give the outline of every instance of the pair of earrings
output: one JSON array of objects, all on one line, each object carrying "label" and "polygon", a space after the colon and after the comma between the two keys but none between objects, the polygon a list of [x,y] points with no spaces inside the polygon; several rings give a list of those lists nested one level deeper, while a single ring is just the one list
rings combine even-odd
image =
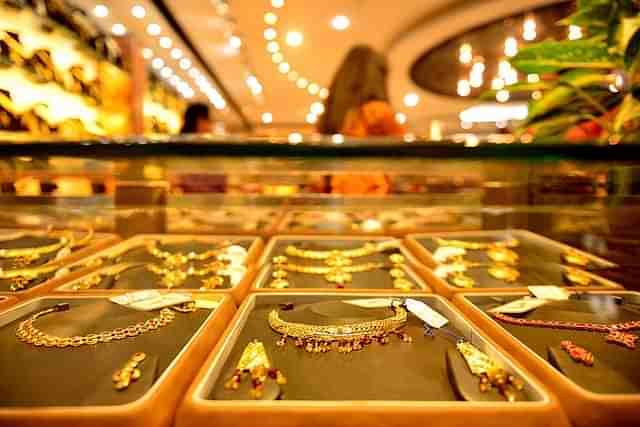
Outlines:
[{"label": "pair of earrings", "polygon": [[114,388],[119,391],[127,389],[131,383],[136,381],[141,377],[142,373],[139,365],[146,359],[146,354],[142,352],[136,352],[131,357],[124,365],[121,369],[119,369],[113,374],[112,379],[114,383]]}]

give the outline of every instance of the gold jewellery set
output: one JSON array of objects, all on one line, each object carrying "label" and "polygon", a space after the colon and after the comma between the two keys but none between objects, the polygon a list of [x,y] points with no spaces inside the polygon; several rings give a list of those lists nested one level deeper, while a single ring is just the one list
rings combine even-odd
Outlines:
[{"label": "gold jewellery set", "polygon": [[[93,228],[88,228],[86,235],[82,238],[76,240],[72,232],[66,232],[54,243],[38,247],[26,248],[0,249],[0,259],[11,260],[16,268],[7,270],[0,268],[0,279],[11,281],[9,287],[12,292],[23,290],[31,283],[39,278],[48,274],[64,271],[61,264],[61,260],[69,255],[74,248],[85,246],[90,242],[94,235]],[[36,266],[31,266],[34,262],[43,257],[55,253],[54,259],[42,265]]]},{"label": "gold jewellery set", "polygon": [[[75,291],[90,289],[96,287],[108,277],[114,277],[116,281],[120,274],[129,269],[143,267],[148,271],[160,277],[160,282],[164,287],[171,289],[182,286],[189,277],[202,277],[200,290],[211,290],[223,286],[227,275],[232,285],[236,285],[242,278],[247,270],[244,264],[247,256],[247,250],[243,247],[228,241],[221,242],[216,248],[199,253],[191,251],[187,253],[166,251],[161,249],[158,242],[154,241],[146,245],[147,252],[160,260],[161,264],[137,262],[124,262],[104,269],[72,287]],[[102,258],[91,261],[89,266],[93,267],[101,265],[106,261]],[[204,266],[198,269],[192,264],[196,262],[204,262]]]},{"label": "gold jewellery set", "polygon": [[[369,262],[358,264],[353,264],[353,259],[383,253],[396,247],[396,242],[392,241],[378,243],[368,242],[359,248],[342,250],[312,250],[302,249],[292,245],[286,246],[285,255],[279,255],[273,258],[273,264],[272,279],[269,287],[280,289],[287,288],[291,285],[288,277],[290,272],[317,275],[322,275],[327,282],[337,288],[344,288],[346,284],[352,282],[354,273],[368,272],[384,268],[388,268],[394,288],[405,291],[411,290],[414,286],[406,277],[404,266],[405,258],[399,253],[392,253],[388,258],[391,264],[380,262]],[[290,257],[324,262],[322,266],[293,264],[289,261]]]},{"label": "gold jewellery set", "polygon": [[[437,238],[435,240],[438,246],[436,254],[440,251],[445,255],[436,257],[441,265],[435,274],[447,279],[454,286],[462,288],[474,288],[477,282],[465,273],[470,268],[486,268],[489,276],[507,283],[514,283],[520,278],[520,273],[516,268],[520,257],[513,249],[520,245],[520,241],[514,238],[492,242],[478,242]],[[589,275],[577,268],[566,266],[563,275],[570,284],[580,286],[588,286],[591,282]],[[575,250],[565,251],[562,257],[563,261],[568,265],[583,267],[588,265],[589,259]],[[484,251],[492,263],[467,261],[463,257],[467,251]]]}]

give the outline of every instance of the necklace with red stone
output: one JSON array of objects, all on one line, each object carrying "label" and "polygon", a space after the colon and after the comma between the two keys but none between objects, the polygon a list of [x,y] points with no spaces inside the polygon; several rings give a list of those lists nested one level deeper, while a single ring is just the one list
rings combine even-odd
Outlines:
[{"label": "necklace with red stone", "polygon": [[605,338],[607,342],[620,345],[630,349],[635,349],[637,341],[640,337],[627,331],[640,330],[640,320],[608,324],[602,323],[573,322],[550,320],[525,319],[517,318],[501,313],[490,313],[495,318],[503,322],[516,325],[523,326],[568,330],[585,331],[601,333],[608,333]]}]

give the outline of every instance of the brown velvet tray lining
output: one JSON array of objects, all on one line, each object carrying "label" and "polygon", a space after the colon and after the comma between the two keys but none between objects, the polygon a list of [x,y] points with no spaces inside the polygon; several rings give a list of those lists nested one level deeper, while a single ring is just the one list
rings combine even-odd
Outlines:
[{"label": "brown velvet tray lining", "polygon": [[[570,370],[570,379],[583,388],[596,393],[627,394],[640,392],[640,349],[631,350],[618,345],[606,343],[605,338],[606,334],[581,331],[569,331],[513,325],[498,321],[496,322],[542,358],[548,361],[548,348],[559,344],[563,340],[570,340],[592,352],[595,357],[594,367],[578,366]],[[568,301],[552,302],[522,317],[529,319],[554,320],[581,322],[597,322],[614,323],[640,319],[640,297],[625,295],[623,304],[618,304],[613,296],[605,294],[578,294],[579,300],[574,296]],[[485,312],[492,308],[523,296],[496,296],[466,295],[469,301]]]},{"label": "brown velvet tray lining", "polygon": [[[36,327],[51,334],[63,336],[80,335],[128,326],[158,315],[158,311],[142,312],[119,306],[103,298],[81,299],[48,298],[35,300],[29,304],[29,314],[0,327],[0,341],[2,348],[0,355],[0,406],[11,407],[48,406],[84,406],[121,404],[135,401],[140,398],[171,363],[212,312],[208,310],[199,310],[193,313],[176,313],[176,318],[172,323],[155,331],[118,341],[74,348],[42,348],[23,343],[16,339],[15,332],[20,321],[43,309],[62,302],[69,302],[71,307],[69,311],[54,313],[43,317],[35,322]],[[112,388],[111,374],[134,353],[142,350],[149,355],[149,362],[142,363],[143,377],[138,384],[121,394]]]},{"label": "brown velvet tray lining", "polygon": [[[439,336],[434,338],[424,336],[423,323],[411,313],[405,330],[413,337],[413,343],[405,343],[395,336],[386,346],[374,343],[363,350],[346,354],[335,352],[320,354],[311,354],[295,347],[291,339],[283,349],[275,345],[280,335],[270,329],[267,320],[268,311],[280,307],[276,304],[257,302],[247,318],[217,380],[205,397],[210,400],[241,400],[250,399],[246,394],[224,390],[223,383],[232,373],[246,344],[255,339],[262,340],[273,366],[281,369],[288,379],[288,383],[282,387],[285,400],[302,400],[331,401],[347,400],[454,401],[458,400],[448,377],[446,367],[446,349],[455,348],[454,342]],[[281,317],[287,320],[319,324],[334,323],[338,318],[347,323],[360,319],[386,318],[392,312],[388,309],[364,309],[341,303],[337,306],[323,307],[331,299],[321,298],[322,302],[297,304],[293,311],[281,311]],[[527,397],[535,401],[538,397],[536,393],[527,388]],[[288,301],[287,296],[279,296],[282,303]],[[332,300],[340,302],[340,297]],[[421,299],[430,305],[428,300]]]}]

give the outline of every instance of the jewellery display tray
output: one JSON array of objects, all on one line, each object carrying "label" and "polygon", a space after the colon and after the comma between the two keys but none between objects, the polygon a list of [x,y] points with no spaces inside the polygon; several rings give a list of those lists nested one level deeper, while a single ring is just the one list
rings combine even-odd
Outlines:
[{"label": "jewellery display tray", "polygon": [[[254,283],[252,290],[262,292],[282,291],[282,289],[274,289],[269,286],[271,272],[273,271],[272,260],[276,255],[285,255],[285,248],[289,245],[295,245],[300,248],[317,250],[348,249],[358,248],[368,242],[382,242],[392,240],[396,240],[400,246],[396,249],[389,250],[386,254],[378,253],[353,259],[353,265],[371,262],[379,262],[391,264],[388,258],[388,253],[392,251],[401,253],[405,258],[405,270],[407,277],[416,287],[408,292],[431,292],[430,288],[412,272],[411,266],[418,265],[417,261],[411,253],[405,249],[400,241],[391,237],[373,236],[366,237],[360,236],[343,236],[337,237],[302,235],[285,235],[273,237],[266,246],[260,263],[264,268]],[[394,290],[388,269],[377,269],[372,271],[352,273],[352,282],[345,284],[344,288],[339,289],[333,284],[327,283],[323,275],[292,272],[288,272],[288,279],[291,289],[302,292],[317,292],[321,291],[332,292],[358,292],[362,291],[371,292],[389,292]],[[309,265],[322,266],[322,261],[287,256],[290,263],[305,266]]]},{"label": "jewellery display tray", "polygon": [[[606,342],[604,333],[555,329],[513,325],[495,320],[487,314],[486,310],[525,296],[521,292],[483,294],[458,294],[453,300],[466,316],[485,331],[511,355],[518,360],[558,396],[562,405],[574,424],[581,427],[602,426],[640,426],[637,410],[640,405],[640,349],[633,350]],[[573,292],[570,301],[552,302],[525,315],[513,315],[529,319],[562,320],[577,322],[600,322],[607,323],[640,319],[640,293],[620,290]],[[593,353],[595,360],[593,366],[589,367],[573,361],[559,346],[560,340],[569,340]],[[630,302],[632,306],[623,310],[618,303],[620,297],[623,303]]]},{"label": "jewellery display tray", "polygon": [[16,298],[11,295],[6,295],[0,294],[0,310],[7,308],[14,304],[18,301],[17,298]]},{"label": "jewellery display tray", "polygon": [[[206,251],[222,241],[229,240],[242,246],[248,251],[246,262],[247,271],[239,283],[232,288],[227,278],[223,287],[207,290],[202,292],[221,293],[231,293],[236,304],[240,303],[247,293],[256,272],[255,264],[263,245],[261,237],[247,236],[181,235],[140,234],[72,265],[72,267],[81,267],[82,277],[77,276],[56,288],[54,292],[79,292],[74,290],[74,286],[100,273],[103,268],[108,269],[111,263],[104,267],[83,267],[90,263],[104,257],[114,257],[122,254],[121,262],[162,263],[159,259],[148,253],[144,246],[147,242],[159,241],[163,249],[170,250],[178,249],[183,252],[195,251],[200,252]],[[95,287],[80,291],[81,293],[98,291],[103,292],[122,292],[127,290],[158,289],[168,289],[160,283],[159,276],[141,266],[121,272],[118,280],[108,276]],[[195,278],[191,277],[186,280],[183,286],[171,289],[187,289],[194,292],[200,292],[201,278]],[[190,245],[183,245],[186,240],[191,240]]]},{"label": "jewellery display tray", "polygon": [[[576,289],[623,288],[618,284],[587,270],[581,272],[592,281],[586,286],[571,285],[564,279],[564,275],[572,266],[562,265],[562,254],[570,249],[586,257],[595,268],[614,268],[615,264],[596,256],[526,230],[515,229],[508,230],[474,231],[408,235],[404,242],[422,264],[415,268],[421,274],[436,293],[452,298],[457,293],[465,293],[502,292],[512,290],[525,290],[527,286],[551,285],[564,287],[569,286]],[[519,255],[519,262],[515,267],[520,273],[520,277],[512,284],[490,276],[486,267],[466,269],[465,274],[475,280],[475,286],[471,288],[463,288],[452,285],[446,280],[436,275],[434,270],[439,265],[433,258],[433,252],[438,246],[434,238],[465,240],[476,242],[491,242],[514,238],[518,239],[519,246],[511,249]],[[475,262],[489,262],[487,255],[482,250],[468,250],[464,256],[465,260]]]},{"label": "jewellery display tray", "polygon": [[[117,235],[104,233],[95,233],[87,245],[75,249],[67,256],[60,259],[61,267],[57,272],[47,273],[32,281],[24,290],[10,291],[11,279],[0,279],[0,290],[10,292],[21,300],[26,300],[34,296],[42,295],[61,283],[66,277],[75,277],[75,275],[69,275],[65,267],[96,252],[107,248],[121,240]],[[55,230],[51,232],[44,230],[0,229],[0,248],[18,248],[43,246],[55,243],[62,234],[62,230]],[[53,260],[57,251],[47,254],[43,254],[32,266],[42,265],[49,261]],[[0,270],[4,265],[7,270],[24,268],[10,266],[11,261],[8,259],[0,260]],[[81,238],[86,235],[86,230],[80,231],[72,231],[77,238]]]},{"label": "jewellery display tray", "polygon": [[[58,348],[37,347],[19,341],[15,335],[18,323],[39,311],[60,303],[70,303],[70,310],[47,315],[35,321],[34,326],[46,332],[62,336],[79,335],[126,326],[157,316],[159,311],[145,312],[123,307],[109,301],[105,295],[63,297],[55,296],[40,297],[20,304],[0,314],[0,338],[3,350],[0,354],[0,426],[88,426],[114,426],[167,427],[171,425],[176,406],[204,359],[223,332],[235,309],[230,297],[222,295],[208,295],[221,301],[215,310],[200,309],[192,313],[177,313],[174,321],[159,329],[121,340],[78,347]],[[141,378],[122,391],[115,390],[111,376],[136,352],[145,352],[147,357],[140,367],[142,374]]]},{"label": "jewellery display tray", "polygon": [[327,235],[352,234],[381,235],[403,237],[408,233],[456,230],[476,230],[482,228],[482,217],[478,210],[463,210],[458,208],[454,210],[443,208],[397,208],[386,210],[375,209],[345,210],[292,210],[287,213],[278,228],[281,233]]},{"label": "jewellery display tray", "polygon": [[[334,325],[338,316],[346,323],[362,320],[362,310],[367,310],[367,320],[388,316],[390,309],[364,309],[337,302],[346,300],[387,297],[406,298],[400,293],[372,294],[345,293],[338,296],[315,293],[282,292],[278,294],[251,294],[240,308],[225,335],[202,368],[179,410],[176,420],[176,427],[211,425],[224,427],[245,426],[252,420],[265,427],[310,425],[319,426],[388,426],[393,427],[423,425],[427,419],[430,426],[470,425],[512,426],[514,417],[518,417],[521,426],[568,425],[557,401],[515,363],[510,360],[494,346],[492,342],[470,325],[451,304],[441,297],[427,294],[412,295],[449,319],[451,326],[525,383],[524,394],[528,400],[509,403],[501,398],[478,401],[463,401],[455,395],[454,388],[447,374],[446,351],[456,346],[438,334],[434,337],[424,336],[422,323],[411,313],[404,331],[413,337],[413,343],[405,343],[397,337],[391,337],[388,344],[373,343],[361,350],[345,354],[334,351],[316,354],[297,348],[290,339],[285,348],[276,345],[280,335],[270,329],[267,319],[269,311],[283,304],[295,304],[292,311],[280,311],[282,318],[291,321]],[[227,391],[222,385],[232,375],[245,345],[255,339],[263,342],[272,367],[278,368],[287,378],[287,384],[280,386],[284,393],[284,400],[253,400],[245,390]],[[479,385],[477,378],[472,376],[459,356],[475,388]],[[354,311],[360,315],[360,319],[354,318]]]}]

